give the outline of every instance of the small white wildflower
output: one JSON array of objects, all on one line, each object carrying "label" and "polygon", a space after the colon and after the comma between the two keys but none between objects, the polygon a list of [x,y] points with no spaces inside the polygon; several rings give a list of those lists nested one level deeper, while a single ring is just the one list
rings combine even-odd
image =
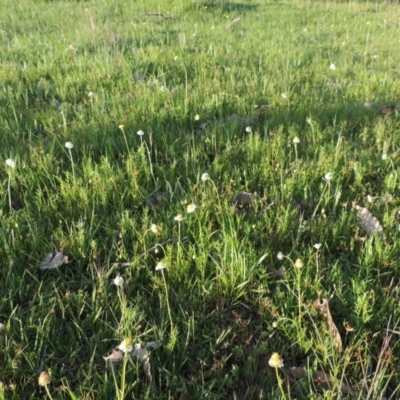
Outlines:
[{"label": "small white wildflower", "polygon": [[334,175],[330,172],[329,172],[325,174],[324,177],[325,180],[328,181],[332,180],[333,176]]},{"label": "small white wildflower", "polygon": [[93,98],[95,95],[91,90],[88,94],[89,99],[90,98]]},{"label": "small white wildflower", "polygon": [[167,264],[162,261],[161,261],[159,262],[158,262],[155,268],[155,272],[156,271],[162,270],[167,268]]},{"label": "small white wildflower", "polygon": [[118,275],[113,281],[114,284],[119,287],[123,287],[124,281],[124,279],[120,276]]},{"label": "small white wildflower", "polygon": [[293,140],[293,143],[296,144],[300,143],[300,139],[296,136]]},{"label": "small white wildflower", "polygon": [[247,126],[245,129],[245,130],[247,133],[251,133],[252,131],[252,130],[251,126]]},{"label": "small white wildflower", "polygon": [[283,99],[287,99],[288,97],[289,96],[285,93],[282,93],[281,96]]},{"label": "small white wildflower", "polygon": [[284,258],[284,254],[282,252],[278,252],[277,256],[278,260],[283,260]]},{"label": "small white wildflower", "polygon": [[382,159],[384,162],[387,158],[387,153],[383,153],[381,159],[382,157]]},{"label": "small white wildflower", "polygon": [[137,130],[137,135],[139,136],[143,136],[144,135],[144,131],[143,130],[139,130],[138,132]]},{"label": "small white wildflower", "polygon": [[309,118],[306,118],[306,122],[311,125],[313,121],[312,121],[311,117],[307,117]]},{"label": "small white wildflower", "polygon": [[304,264],[302,260],[303,259],[298,258],[298,260],[297,258],[294,264],[294,267],[299,269],[302,268],[303,268]]},{"label": "small white wildflower", "polygon": [[11,168],[15,168],[16,164],[14,160],[9,158],[9,160],[8,158],[5,162],[7,166]]},{"label": "small white wildflower", "polygon": [[210,179],[210,177],[208,173],[206,172],[207,173],[203,173],[201,176],[201,180],[204,182]]},{"label": "small white wildflower", "polygon": [[160,226],[159,226],[155,224],[151,224],[150,229],[154,234],[156,234],[160,233],[161,230]]},{"label": "small white wildflower", "polygon": [[321,248],[322,244],[320,243],[316,243],[312,246],[316,249],[319,250]]},{"label": "small white wildflower", "polygon": [[336,70],[336,67],[334,63],[331,63],[329,67],[331,70]]},{"label": "small white wildflower", "polygon": [[370,204],[371,202],[372,204],[373,200],[372,196],[368,194],[367,196],[367,200]]},{"label": "small white wildflower", "polygon": [[124,353],[131,352],[133,350],[132,341],[131,339],[124,339],[118,347],[118,349],[122,351]]},{"label": "small white wildflower", "polygon": [[178,215],[174,217],[174,220],[179,222],[183,221],[184,218],[183,217],[181,214],[178,214]]},{"label": "small white wildflower", "polygon": [[66,142],[65,145],[66,148],[71,149],[73,148],[73,146],[72,142]]},{"label": "small white wildflower", "polygon": [[193,204],[189,204],[187,207],[187,213],[193,213],[197,208],[197,206],[196,205],[192,203]]}]

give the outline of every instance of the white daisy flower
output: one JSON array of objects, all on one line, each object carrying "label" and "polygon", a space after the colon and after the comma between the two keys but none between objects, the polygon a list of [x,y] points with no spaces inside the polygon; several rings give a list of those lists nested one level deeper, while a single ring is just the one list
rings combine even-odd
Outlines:
[{"label": "white daisy flower", "polygon": [[210,179],[210,177],[208,173],[206,172],[201,175],[201,180],[204,182]]},{"label": "white daisy flower", "polygon": [[114,284],[119,287],[123,287],[124,281],[124,279],[120,276],[118,275],[113,281]]},{"label": "white daisy flower", "polygon": [[8,158],[5,162],[7,166],[11,168],[15,168],[16,164],[14,160],[9,158],[9,160]]},{"label": "white daisy flower", "polygon": [[187,213],[191,213],[196,212],[194,211],[198,208],[197,207],[196,205],[192,203],[193,204],[189,204],[187,207]]},{"label": "white daisy flower", "polygon": [[334,175],[330,172],[329,172],[325,174],[324,177],[325,180],[328,181],[332,180],[333,176]]},{"label": "white daisy flower", "polygon": [[131,352],[133,350],[132,341],[131,339],[127,338],[128,339],[124,339],[118,347],[118,349],[122,351],[124,353]]},{"label": "white daisy flower", "polygon": [[155,268],[155,272],[156,271],[162,270],[167,268],[167,264],[165,262],[161,261],[159,262],[158,262]]}]

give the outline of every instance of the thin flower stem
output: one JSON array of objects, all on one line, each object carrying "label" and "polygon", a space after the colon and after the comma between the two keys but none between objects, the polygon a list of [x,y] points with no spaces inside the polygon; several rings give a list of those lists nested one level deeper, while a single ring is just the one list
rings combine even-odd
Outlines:
[{"label": "thin flower stem", "polygon": [[9,205],[10,211],[14,210],[12,208],[11,189],[11,172],[9,172],[8,179],[8,193]]},{"label": "thin flower stem", "polygon": [[53,399],[48,388],[48,385],[45,385],[45,388],[47,395],[49,398],[50,399],[52,400]]},{"label": "thin flower stem", "polygon": [[74,180],[75,180],[74,164],[72,153],[71,148],[68,148],[71,160],[72,169]]},{"label": "thin flower stem", "polygon": [[121,130],[123,135],[126,147],[126,148],[129,155],[129,148],[127,140],[124,129],[123,127],[120,127]]},{"label": "thin flower stem", "polygon": [[163,278],[165,289],[166,300],[167,304],[167,308],[170,322],[171,326],[171,334],[173,331],[173,322],[171,312],[168,295],[167,285],[164,273],[164,270],[161,270]]},{"label": "thin flower stem", "polygon": [[124,400],[125,398],[125,391],[126,373],[126,368],[129,355],[127,352],[124,355],[123,367],[122,371],[121,382],[121,387],[119,391],[118,392],[118,396],[117,394],[118,399]]},{"label": "thin flower stem", "polygon": [[286,400],[286,395],[283,389],[282,383],[283,383],[281,378],[279,374],[279,368],[275,368],[276,372],[277,379],[279,388],[281,392],[282,396],[282,398]]}]

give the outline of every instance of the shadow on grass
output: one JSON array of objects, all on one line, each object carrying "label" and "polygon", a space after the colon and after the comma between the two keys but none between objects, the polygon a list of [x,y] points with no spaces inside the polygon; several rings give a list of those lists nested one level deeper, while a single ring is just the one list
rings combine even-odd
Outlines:
[{"label": "shadow on grass", "polygon": [[207,1],[201,1],[195,4],[191,4],[188,8],[198,10],[196,11],[207,9],[210,11],[220,11],[221,13],[234,12],[238,12],[238,13],[242,12],[253,11],[259,8],[259,4],[252,4],[240,2],[234,2],[222,0],[211,0]]}]

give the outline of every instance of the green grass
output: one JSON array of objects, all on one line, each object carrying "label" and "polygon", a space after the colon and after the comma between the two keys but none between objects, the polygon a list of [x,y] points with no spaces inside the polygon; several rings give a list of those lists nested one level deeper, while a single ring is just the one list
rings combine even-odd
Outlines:
[{"label": "green grass", "polygon": [[[110,1],[4,1],[0,22],[0,151],[2,156],[0,222],[0,322],[6,326],[0,333],[0,399],[318,399],[397,399],[400,395],[400,377],[397,366],[400,358],[399,215],[400,119],[397,111],[385,118],[380,111],[382,106],[400,105],[399,65],[400,9],[397,2],[353,1],[172,0]],[[138,359],[127,356],[122,367],[106,368],[103,357],[126,338],[138,343],[162,340],[162,347],[150,351],[151,378],[147,378]],[[382,223],[385,237],[367,236],[360,226],[354,204],[367,207]],[[314,300],[328,298],[331,314],[344,344],[340,353],[325,315],[313,307]],[[71,262],[51,271],[38,269],[45,256],[61,247]],[[237,211],[231,200],[241,191],[257,193],[250,208]],[[276,370],[267,363],[275,351],[284,359],[284,368]],[[40,372],[47,371],[53,379],[46,389],[37,384]],[[330,388],[318,382],[316,370],[330,375]],[[150,207],[154,193],[165,192],[157,207]],[[302,367],[303,379],[294,379],[292,367]],[[124,278],[123,290],[112,283],[117,274]],[[146,251],[173,238],[156,253]],[[158,261],[167,264],[166,270],[154,271]],[[303,260],[303,269],[293,268],[297,259]],[[195,212],[186,213],[189,204],[197,205]],[[15,168],[5,165],[8,158],[16,162]],[[149,229],[158,224],[158,235]],[[285,275],[275,272],[284,265]],[[200,179],[206,171],[211,179]],[[323,180],[330,171],[332,180]],[[347,384],[353,393],[344,393]]]}]

